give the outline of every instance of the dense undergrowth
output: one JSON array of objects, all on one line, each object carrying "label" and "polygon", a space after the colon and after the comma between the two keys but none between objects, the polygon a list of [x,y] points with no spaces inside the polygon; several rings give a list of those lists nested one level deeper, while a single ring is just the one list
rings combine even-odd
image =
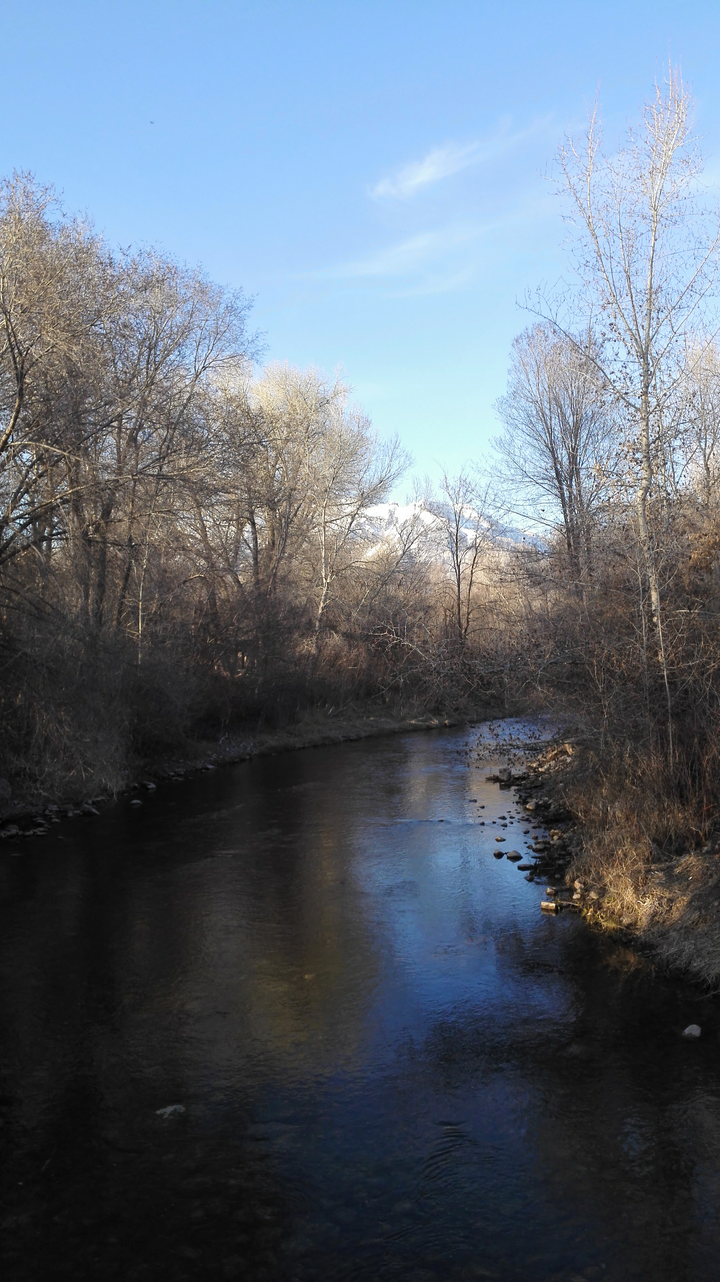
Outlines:
[{"label": "dense undergrowth", "polygon": [[443,481],[442,492],[402,507],[378,509],[409,464],[398,442],[380,439],[339,380],[284,365],[257,368],[258,342],[248,327],[249,301],[155,251],[112,251],[84,220],[67,217],[51,191],[18,173],[0,188],[0,802],[7,807],[117,791],[143,761],[248,727],[263,733],[344,709],[390,709],[394,715],[476,708],[503,698],[513,651],[506,644],[486,569],[497,555],[470,474]]},{"label": "dense undergrowth", "polygon": [[720,826],[716,809],[690,790],[680,797],[667,771],[667,762],[646,753],[607,747],[603,753],[581,743],[569,758],[561,754],[549,768],[546,784],[571,815],[576,852],[565,879],[568,886],[577,888],[587,920],[607,930],[625,932],[651,949],[657,964],[714,988],[720,979]]}]

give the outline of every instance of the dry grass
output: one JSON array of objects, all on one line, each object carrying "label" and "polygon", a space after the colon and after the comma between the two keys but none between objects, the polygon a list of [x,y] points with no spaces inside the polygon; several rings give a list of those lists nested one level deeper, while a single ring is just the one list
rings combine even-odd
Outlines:
[{"label": "dry grass", "polygon": [[720,984],[720,842],[704,805],[695,799],[680,800],[669,786],[661,763],[649,757],[628,756],[603,761],[587,752],[555,774],[555,785],[577,820],[583,846],[568,872],[569,880],[582,882],[587,917],[607,929],[625,929],[652,946],[657,961],[713,988]]},{"label": "dry grass", "polygon": [[[310,709],[296,721],[283,729],[259,730],[252,726],[246,733],[226,734],[219,740],[200,740],[185,744],[184,764],[211,759],[216,764],[229,763],[251,757],[276,754],[303,748],[325,746],[402,732],[436,729],[458,724],[457,718],[418,711],[413,715],[397,711],[371,712],[367,706],[357,705],[334,713],[332,709]],[[165,759],[145,761],[146,768],[160,768]]]}]

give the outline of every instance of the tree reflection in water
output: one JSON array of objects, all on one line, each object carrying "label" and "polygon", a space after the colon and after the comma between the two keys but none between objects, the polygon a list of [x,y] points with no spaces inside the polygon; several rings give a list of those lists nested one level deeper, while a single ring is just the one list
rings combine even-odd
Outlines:
[{"label": "tree reflection in water", "polygon": [[[541,918],[538,889],[506,862],[492,859],[492,826],[478,822],[508,812],[508,799],[456,754],[469,731],[372,741],[260,760],[157,791],[138,814],[122,803],[91,823],[68,825],[0,865],[3,895],[1,1014],[5,1040],[0,1089],[4,1139],[3,1250],[14,1280],[50,1278],[455,1279],[711,1278],[719,1242],[717,1021],[712,999],[653,975],[649,964],[592,934],[575,917]],[[689,1045],[678,1034],[690,1018],[704,1027],[701,1043]],[[176,1102],[186,1110],[164,1119],[156,1111]]]}]

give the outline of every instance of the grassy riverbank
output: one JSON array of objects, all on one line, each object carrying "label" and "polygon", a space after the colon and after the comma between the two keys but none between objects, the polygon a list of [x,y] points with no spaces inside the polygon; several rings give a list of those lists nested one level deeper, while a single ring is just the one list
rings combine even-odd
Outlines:
[{"label": "grassy riverbank", "polygon": [[145,773],[166,773],[176,768],[193,769],[202,768],[203,764],[228,764],[259,756],[268,755],[305,748],[325,746],[394,733],[436,729],[461,724],[465,718],[452,714],[417,712],[412,715],[401,712],[371,712],[360,705],[352,709],[336,712],[317,709],[306,712],[297,720],[280,729],[245,728],[232,734],[225,734],[218,740],[201,740],[187,744],[185,754],[171,759],[165,757],[148,761],[144,766]]},{"label": "grassy riverbank", "polygon": [[89,780],[91,787],[73,789],[72,793],[49,793],[43,796],[17,796],[0,800],[0,835],[15,835],[18,821],[22,829],[31,816],[30,831],[37,831],[37,824],[46,823],[42,816],[61,810],[70,815],[83,812],[81,808],[110,802],[139,783],[178,777],[222,765],[299,749],[333,745],[376,736],[444,728],[491,715],[483,709],[433,713],[422,710],[379,710],[373,705],[358,704],[341,710],[311,709],[283,728],[264,729],[251,724],[216,738],[186,738],[173,753],[163,753],[137,760],[122,773],[114,786],[97,789],[97,780]]},{"label": "grassy riverbank", "polygon": [[659,965],[714,988],[720,979],[720,827],[711,808],[690,794],[690,800],[678,800],[666,783],[662,763],[647,757],[604,755],[582,746],[570,755],[560,753],[551,761],[538,761],[548,791],[559,799],[572,817],[577,853],[567,873],[567,884],[577,885],[585,918],[605,930],[626,932],[651,949]]}]

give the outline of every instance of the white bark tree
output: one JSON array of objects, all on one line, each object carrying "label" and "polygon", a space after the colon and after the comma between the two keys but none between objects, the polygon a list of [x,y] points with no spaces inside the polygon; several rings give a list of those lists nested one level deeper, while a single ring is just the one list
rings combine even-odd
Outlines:
[{"label": "white bark tree", "polygon": [[[652,99],[645,105],[640,130],[630,131],[626,146],[611,156],[603,151],[600,116],[597,105],[582,142],[568,141],[560,150],[561,186],[568,200],[580,289],[579,308],[600,338],[593,360],[597,371],[624,412],[634,476],[634,498],[638,534],[651,607],[652,621],[667,700],[669,756],[673,756],[672,709],[656,548],[649,509],[656,478],[656,459],[666,446],[662,438],[667,408],[685,374],[685,340],[691,328],[702,325],[717,275],[720,234],[717,213],[706,209],[697,184],[703,166],[692,130],[691,99],[679,73],[671,68],[666,82],[657,85]],[[550,304],[541,309],[561,334],[576,344],[577,320]]]}]

